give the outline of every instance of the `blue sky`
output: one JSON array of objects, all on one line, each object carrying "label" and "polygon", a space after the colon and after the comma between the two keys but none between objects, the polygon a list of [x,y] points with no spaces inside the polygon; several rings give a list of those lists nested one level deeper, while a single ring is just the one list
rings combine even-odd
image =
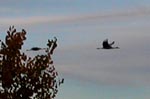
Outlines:
[{"label": "blue sky", "polygon": [[[149,29],[150,23],[149,19],[150,15],[150,0],[42,0],[21,0],[6,0],[0,2],[0,39],[4,39],[6,31],[10,25],[15,25],[15,26],[19,32],[23,27],[27,32],[27,39],[23,48],[26,49],[36,46],[45,47],[46,45],[47,39],[52,38],[55,36],[58,38],[58,47],[53,55],[54,63],[56,67],[59,72],[60,76],[65,78],[65,82],[60,88],[58,95],[55,99],[149,99],[150,97],[150,52],[150,48],[149,44],[150,40],[150,27]],[[97,47],[101,47],[101,42],[107,38],[111,41],[115,40],[116,42],[114,46],[118,46],[121,48],[117,50],[96,50]],[[29,52],[26,54],[38,54]]]}]

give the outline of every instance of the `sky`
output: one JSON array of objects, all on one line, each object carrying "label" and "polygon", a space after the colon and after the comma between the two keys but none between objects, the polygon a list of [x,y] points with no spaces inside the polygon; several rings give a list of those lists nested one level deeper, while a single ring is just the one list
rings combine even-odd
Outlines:
[{"label": "sky", "polygon": [[[150,40],[150,27],[150,1],[148,0],[42,0],[0,0],[0,39],[3,40],[6,34],[7,29],[13,24],[17,30],[25,29],[27,32],[27,39],[23,47],[23,50],[28,49],[34,46],[45,47],[48,39],[52,39],[54,37],[58,37],[58,46],[54,53],[52,57],[54,61],[54,65],[59,73],[59,76],[65,79],[65,83],[60,87],[56,99],[150,99],[150,48],[149,44]],[[115,41],[114,46],[120,47],[120,49],[106,50],[101,49],[99,50],[95,49],[98,47],[102,47],[101,42],[108,37],[109,42]],[[35,53],[27,52],[27,54],[32,55],[39,54],[40,52]]]}]

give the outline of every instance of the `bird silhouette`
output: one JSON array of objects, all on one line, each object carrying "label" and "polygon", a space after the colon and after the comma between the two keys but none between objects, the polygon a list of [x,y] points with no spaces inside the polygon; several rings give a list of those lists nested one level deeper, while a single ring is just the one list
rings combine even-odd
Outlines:
[{"label": "bird silhouette", "polygon": [[115,42],[114,40],[112,43],[108,43],[108,39],[105,39],[102,44],[102,48],[96,48],[99,49],[119,49],[119,47],[112,47],[112,46]]},{"label": "bird silhouette", "polygon": [[45,50],[46,48],[34,47],[30,48],[32,49],[27,49],[27,51],[34,51]]}]

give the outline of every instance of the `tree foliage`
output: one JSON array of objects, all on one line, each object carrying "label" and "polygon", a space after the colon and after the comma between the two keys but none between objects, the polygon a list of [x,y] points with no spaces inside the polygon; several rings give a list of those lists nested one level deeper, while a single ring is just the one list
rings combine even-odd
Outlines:
[{"label": "tree foliage", "polygon": [[55,37],[54,40],[48,40],[46,52],[46,55],[38,55],[33,58],[32,58],[28,56],[24,54],[26,53],[21,52],[22,46],[23,45],[25,40],[26,40],[26,32],[23,28],[21,32],[17,32],[13,25],[12,27],[8,29],[6,37],[4,42],[1,41],[0,59],[1,77],[1,81],[2,85],[0,91],[0,99],[30,99],[31,97],[37,99],[54,99],[58,91],[58,88],[60,84],[62,84],[64,79],[60,79],[58,78],[58,74],[54,67],[52,58],[51,57],[54,51],[57,46],[57,40]]}]

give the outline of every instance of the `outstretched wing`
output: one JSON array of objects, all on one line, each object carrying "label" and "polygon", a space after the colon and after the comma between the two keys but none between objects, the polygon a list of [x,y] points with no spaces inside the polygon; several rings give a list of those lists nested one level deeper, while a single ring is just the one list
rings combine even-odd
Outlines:
[{"label": "outstretched wing", "polygon": [[113,42],[108,45],[112,45],[116,42],[114,40]]}]

